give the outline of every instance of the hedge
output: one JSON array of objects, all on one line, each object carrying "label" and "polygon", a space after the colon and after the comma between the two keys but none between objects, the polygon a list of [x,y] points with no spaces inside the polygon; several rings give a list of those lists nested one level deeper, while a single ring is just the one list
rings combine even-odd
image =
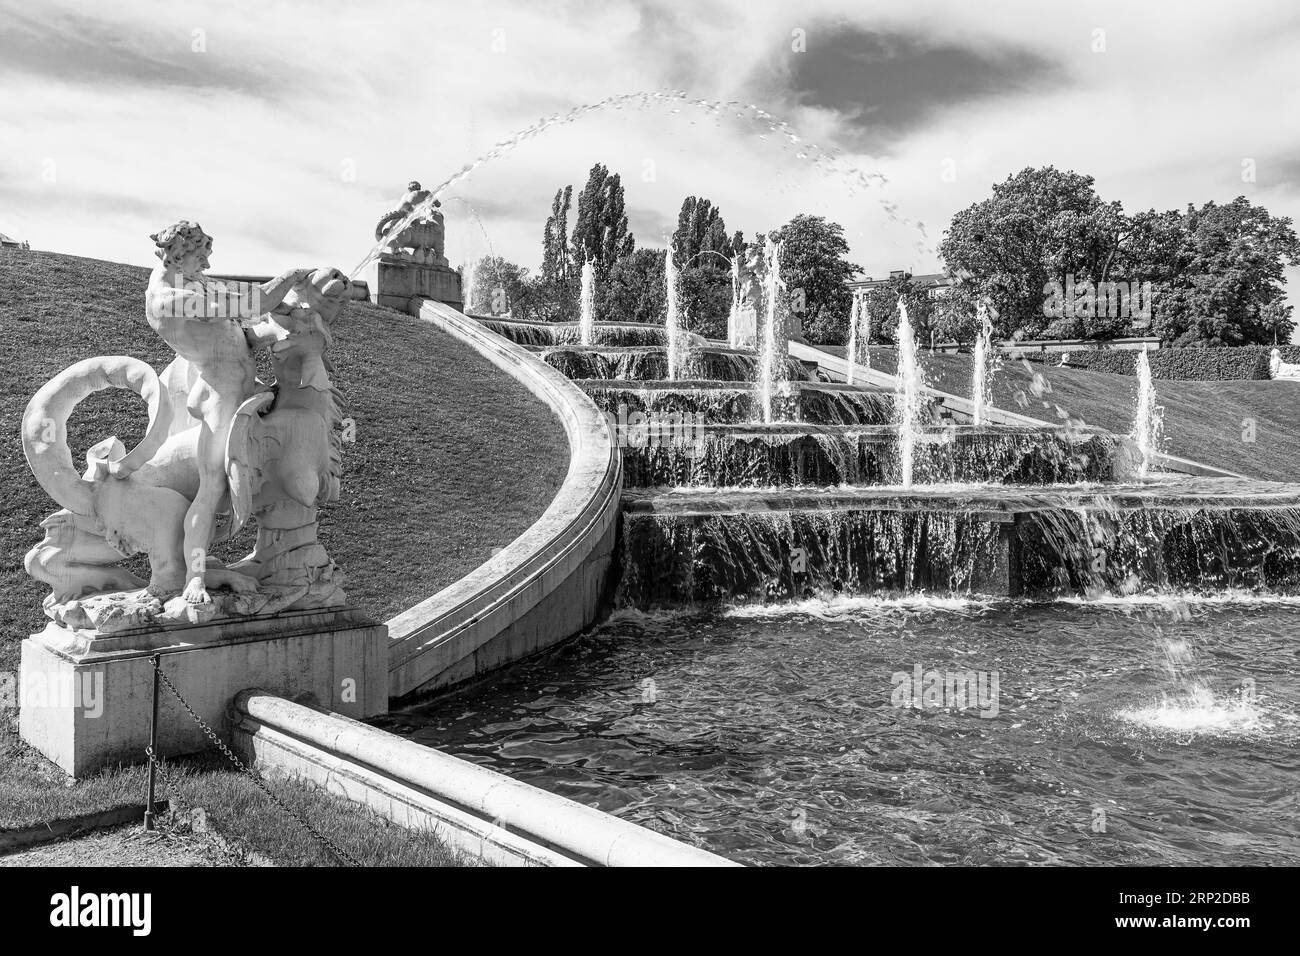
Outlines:
[{"label": "hedge", "polygon": [[[1258,346],[1187,348],[1164,348],[1147,352],[1153,379],[1218,381],[1227,380],[1265,380],[1270,378],[1269,366],[1272,347]],[[1135,375],[1137,352],[1132,350],[1110,349],[1069,349],[1067,367],[1119,374]],[[1023,356],[1031,360],[1059,364],[1063,352],[1032,352]],[[1300,363],[1300,345],[1278,346],[1283,362]]]}]

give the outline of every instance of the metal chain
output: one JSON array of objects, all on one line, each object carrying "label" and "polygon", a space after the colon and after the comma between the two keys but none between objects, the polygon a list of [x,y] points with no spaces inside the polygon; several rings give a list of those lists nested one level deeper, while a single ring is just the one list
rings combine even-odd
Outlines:
[{"label": "metal chain", "polygon": [[[247,767],[191,707],[163,672],[159,663],[154,662],[155,670],[163,682],[203,732],[236,767],[240,771],[249,777],[273,802],[297,821],[303,828],[320,842],[340,861],[352,867],[361,864],[312,826],[306,819],[277,796],[266,784],[259,775]],[[161,768],[161,762],[150,752],[150,759]],[[164,781],[174,794],[174,788],[164,773]]]}]

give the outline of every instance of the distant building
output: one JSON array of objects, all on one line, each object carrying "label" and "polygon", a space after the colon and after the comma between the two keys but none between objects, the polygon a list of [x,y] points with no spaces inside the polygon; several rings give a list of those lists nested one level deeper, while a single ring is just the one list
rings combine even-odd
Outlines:
[{"label": "distant building", "polygon": [[886,279],[875,279],[868,277],[864,279],[850,281],[847,286],[856,293],[857,291],[868,292],[876,288],[886,286],[892,282],[904,279],[910,279],[913,286],[927,292],[931,298],[939,298],[948,294],[954,284],[952,277],[941,273],[914,275],[903,270],[893,270]]},{"label": "distant building", "polygon": [[17,249],[22,248],[24,244],[17,240],[15,240],[0,232],[0,247],[13,248]]}]

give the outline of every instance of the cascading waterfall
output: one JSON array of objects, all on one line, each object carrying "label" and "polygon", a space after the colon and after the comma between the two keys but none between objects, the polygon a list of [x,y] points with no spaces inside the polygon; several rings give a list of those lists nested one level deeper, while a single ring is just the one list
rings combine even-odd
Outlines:
[{"label": "cascading waterfall", "polygon": [[595,308],[595,274],[593,264],[589,258],[584,264],[581,273],[580,300],[579,338],[581,346],[589,346],[593,344],[593,335],[595,324],[594,312]]},{"label": "cascading waterfall", "polygon": [[977,426],[985,424],[985,411],[989,401],[989,383],[988,378],[991,348],[992,324],[985,303],[980,302],[977,308],[980,321],[980,331],[975,347],[973,360],[972,399],[973,408],[972,423]]},{"label": "cascading waterfall", "polygon": [[1137,445],[1142,458],[1137,472],[1140,479],[1148,477],[1156,456],[1160,453],[1163,437],[1162,409],[1156,404],[1156,397],[1146,348],[1144,347],[1137,357],[1138,394],[1134,426],[1131,436]]},{"label": "cascading waterfall", "polygon": [[678,380],[680,370],[680,344],[681,336],[677,274],[674,259],[674,250],[670,247],[666,250],[665,265],[665,284],[666,306],[665,324],[667,357],[667,380]]},{"label": "cascading waterfall", "polygon": [[919,367],[914,334],[904,299],[900,297],[898,303],[899,314],[898,335],[898,359],[895,383],[895,408],[899,433],[899,445],[900,467],[903,488],[912,487],[915,454],[918,437],[921,431],[925,406],[922,400],[923,377]]},{"label": "cascading waterfall", "polygon": [[773,419],[773,394],[783,391],[785,384],[785,371],[784,354],[778,340],[783,334],[779,321],[781,317],[779,304],[780,292],[785,286],[780,277],[782,242],[769,242],[765,250],[765,267],[764,284],[766,305],[759,376],[759,390],[763,423],[771,423]]}]

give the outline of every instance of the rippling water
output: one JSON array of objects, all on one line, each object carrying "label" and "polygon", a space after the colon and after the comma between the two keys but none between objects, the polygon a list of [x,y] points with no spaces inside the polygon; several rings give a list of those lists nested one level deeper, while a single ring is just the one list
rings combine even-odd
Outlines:
[{"label": "rippling water", "polygon": [[[517,665],[472,690],[385,719],[384,727],[748,864],[1293,864],[1300,860],[1297,789],[1300,778],[1300,603],[1228,596],[1204,601],[1140,596],[1097,603],[1018,604],[1009,602],[848,600],[665,615],[624,614],[543,657]],[[901,685],[910,688],[917,664],[923,671],[997,673],[997,708],[924,706],[896,707]]]}]

